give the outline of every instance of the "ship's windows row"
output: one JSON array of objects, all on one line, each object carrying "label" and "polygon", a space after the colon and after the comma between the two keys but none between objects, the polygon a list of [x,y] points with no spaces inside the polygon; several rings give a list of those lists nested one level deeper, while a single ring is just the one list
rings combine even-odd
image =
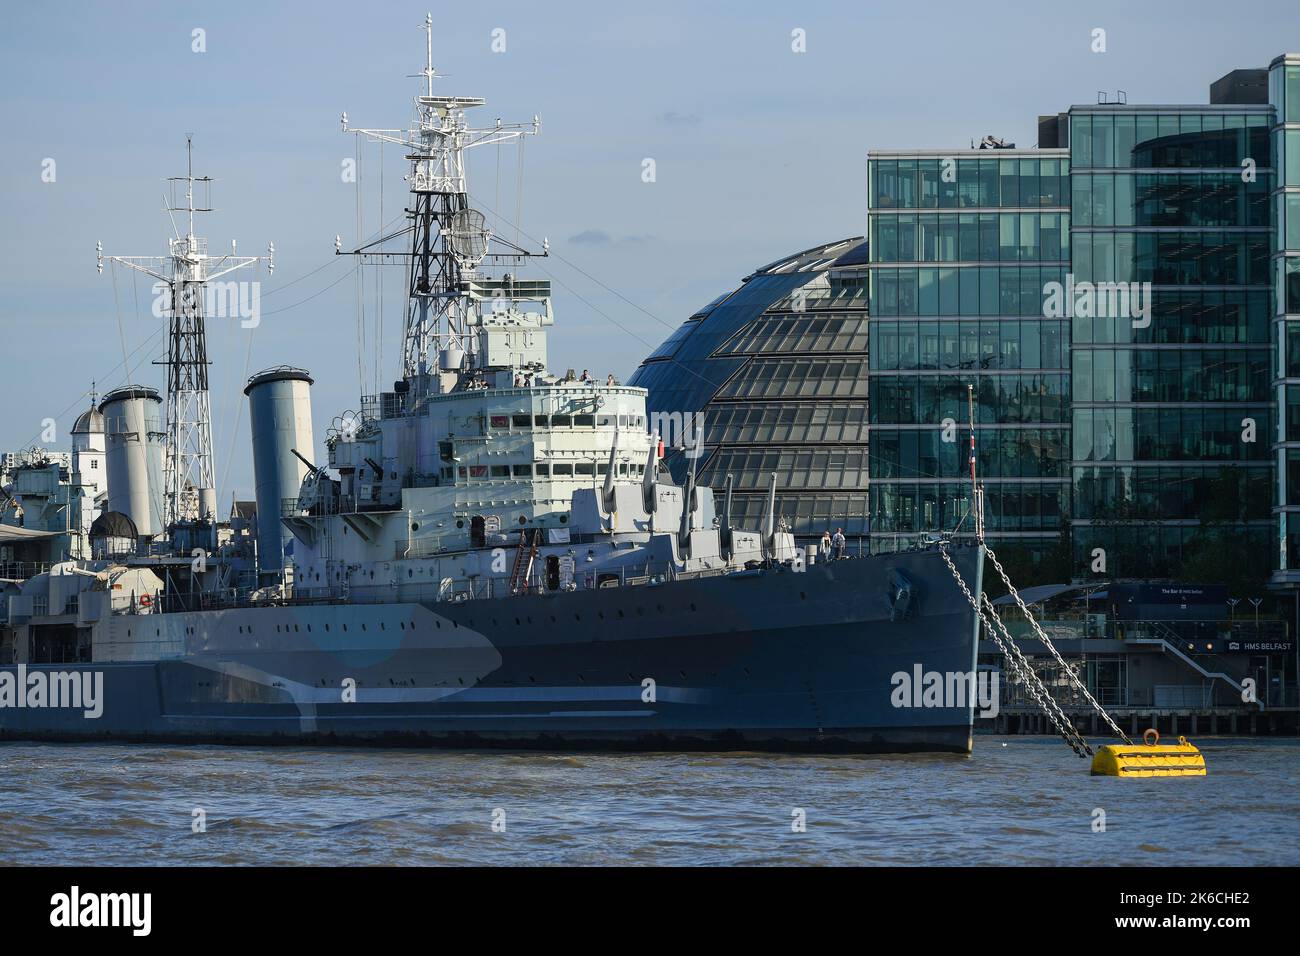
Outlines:
[{"label": "ship's windows row", "polygon": [[867,395],[867,363],[865,359],[838,360],[796,359],[764,359],[751,361],[725,384],[718,394],[719,398],[855,397]]},{"label": "ship's windows row", "polygon": [[1150,282],[1161,285],[1265,285],[1269,284],[1270,238],[1267,233],[1181,232],[1174,233],[1126,232],[1087,233],[1075,232],[1073,236],[1074,248],[1073,268],[1076,281],[1109,282]]},{"label": "ship's windows row", "polygon": [[[478,465],[460,466],[455,469],[454,476],[459,482],[480,481],[558,477],[605,476],[608,472],[608,462],[575,462],[571,463],[549,463],[502,465]],[[624,462],[616,464],[616,475],[622,477],[637,477],[644,474],[645,465]],[[441,480],[449,482],[453,479],[453,468],[447,467],[441,470]]]},{"label": "ship's windows row", "polygon": [[565,414],[539,415],[514,414],[510,416],[498,415],[490,416],[490,426],[494,429],[502,429],[510,427],[517,429],[530,430],[534,427],[541,428],[587,428],[600,427],[645,428],[645,416],[604,414],[600,415],[584,414],[569,415]]},{"label": "ship's windows row", "polygon": [[984,319],[979,321],[872,321],[870,363],[872,372],[898,370],[1063,368],[1068,331],[1065,321]]},{"label": "ship's windows row", "polygon": [[[1068,203],[1069,160],[1062,158],[992,159],[956,156],[946,165],[940,158],[878,159],[869,161],[870,204],[873,209],[898,208],[956,208],[1058,206]],[[945,169],[952,171],[945,177]]]},{"label": "ship's windows row", "polygon": [[[1087,343],[1223,344],[1268,343],[1270,339],[1271,310],[1269,293],[1265,291],[1190,291],[1156,291],[1151,295],[1151,325],[1135,330],[1131,316],[1084,317],[1075,315],[1072,320],[1071,341],[1075,347]],[[1300,259],[1297,263],[1297,303],[1300,303]]]},{"label": "ship's windows row", "polygon": [[[949,431],[942,429],[873,430],[870,464],[872,481],[894,478],[952,478],[967,472],[969,459],[968,430],[962,426]],[[982,477],[1049,478],[1068,478],[1069,432],[1067,428],[998,429],[980,428],[976,437],[978,471]]]},{"label": "ship's windows row", "polygon": [[1226,114],[1218,111],[1202,113],[1133,114],[1098,111],[1094,113],[1072,113],[1070,121],[1071,161],[1075,169],[1091,167],[1172,168],[1219,168],[1240,170],[1244,159],[1252,157],[1260,168],[1269,164],[1268,135],[1269,114],[1265,112]]},{"label": "ship's windows row", "polygon": [[1070,219],[1068,213],[995,213],[969,214],[875,215],[870,218],[872,263],[917,262],[1033,261],[1069,259]]},{"label": "ship's windows row", "polygon": [[866,442],[868,435],[868,409],[866,403],[800,403],[789,405],[757,404],[713,404],[705,410],[704,433],[709,444],[749,444],[841,442],[845,443]]},{"label": "ship's windows row", "polygon": [[871,313],[874,317],[889,316],[1043,316],[1046,284],[1064,282],[1066,269],[1062,267],[1008,267],[928,268],[874,268]]},{"label": "ship's windows row", "polygon": [[1075,467],[1073,476],[1075,517],[1082,519],[1164,519],[1199,518],[1216,511],[1219,519],[1266,519],[1271,512],[1272,482],[1268,467],[1247,468],[1230,465],[1188,466]]},{"label": "ship's windows row", "polygon": [[1263,402],[1269,400],[1271,374],[1268,350],[1227,350],[1184,347],[1175,349],[1076,349],[1072,354],[1073,378],[1073,401],[1078,402]]},{"label": "ship's windows row", "polygon": [[1145,174],[1121,173],[1076,174],[1073,178],[1072,224],[1076,227],[1101,226],[1191,226],[1198,227],[1269,226],[1269,196],[1273,183],[1272,173],[1260,172],[1254,182],[1243,182],[1239,173],[1198,174],[1194,173]]},{"label": "ship's windows row", "polygon": [[1073,413],[1073,456],[1075,461],[1178,461],[1268,461],[1270,457],[1272,415],[1267,407],[1246,407],[1238,409],[1203,408],[1118,408],[1075,409]]},{"label": "ship's windows row", "polygon": [[[915,424],[938,425],[948,418],[960,424],[967,421],[967,380],[961,376],[913,375],[902,376],[873,375],[871,381],[869,404],[873,422],[881,424]],[[977,423],[1067,423],[1066,410],[1069,399],[1069,374],[997,374],[975,376],[975,412]]]},{"label": "ship's windows row", "polygon": [[766,315],[747,326],[720,350],[720,354],[767,353],[861,352],[867,349],[867,316],[837,316],[799,317]]}]

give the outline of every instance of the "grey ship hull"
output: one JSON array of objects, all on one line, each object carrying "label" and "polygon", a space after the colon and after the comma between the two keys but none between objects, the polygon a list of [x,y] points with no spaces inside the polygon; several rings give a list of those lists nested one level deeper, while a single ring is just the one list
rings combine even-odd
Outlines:
[{"label": "grey ship hull", "polygon": [[[0,739],[337,744],[487,748],[893,752],[971,750],[972,706],[896,706],[893,674],[922,672],[967,673],[975,669],[978,622],[935,550],[836,561],[800,572],[761,571],[629,587],[459,603],[310,605],[143,616],[134,620],[160,634],[183,632],[184,651],[172,659],[26,666],[27,681],[35,671],[102,673],[102,714],[96,718],[72,707],[0,706]],[[979,594],[982,551],[967,546],[950,552],[973,592]],[[355,700],[342,700],[347,679],[356,682]]]}]

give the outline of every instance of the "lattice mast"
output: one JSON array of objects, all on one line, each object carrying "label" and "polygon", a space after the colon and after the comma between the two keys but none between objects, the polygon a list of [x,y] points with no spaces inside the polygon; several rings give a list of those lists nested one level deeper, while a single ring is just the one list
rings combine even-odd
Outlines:
[{"label": "lattice mast", "polygon": [[[187,175],[168,178],[170,188],[164,207],[170,217],[174,233],[167,256],[104,256],[101,242],[97,244],[98,271],[102,273],[105,260],[139,271],[158,280],[154,293],[163,296],[169,331],[167,359],[161,363],[167,367],[167,449],[164,479],[165,523],[170,530],[178,523],[200,519],[214,522],[217,508],[205,324],[209,282],[266,258],[269,272],[274,270],[274,244],[269,245],[267,257],[239,257],[233,239],[229,255],[208,256],[206,238],[195,236],[193,215],[213,211],[210,203],[211,177],[197,177],[193,175],[192,138],[187,137]],[[186,213],[186,232],[183,237],[176,228],[175,212]],[[195,206],[195,184],[205,191],[203,205]],[[239,294],[226,288],[224,302],[239,301]],[[175,201],[176,189],[184,183],[184,206]]]},{"label": "lattice mast", "polygon": [[[346,111],[341,118],[342,130],[376,141],[403,146],[412,168],[407,177],[411,199],[406,227],[351,251],[358,256],[376,255],[381,244],[409,231],[408,295],[403,347],[403,379],[411,385],[428,382],[430,352],[435,351],[444,368],[472,351],[470,312],[477,307],[468,294],[468,281],[484,261],[533,255],[488,231],[483,215],[469,204],[464,151],[475,147],[505,143],[539,132],[541,122],[535,116],[531,124],[497,124],[482,129],[469,126],[465,112],[486,102],[480,97],[434,95],[434,80],[440,77],[433,65],[432,48],[433,18],[427,13],[424,28],[426,35],[426,66],[417,76],[424,78],[423,92],[415,97],[411,126],[404,130],[350,128]],[[494,242],[509,248],[509,253],[490,253],[489,246]],[[343,254],[341,239],[336,239],[336,252]]]}]

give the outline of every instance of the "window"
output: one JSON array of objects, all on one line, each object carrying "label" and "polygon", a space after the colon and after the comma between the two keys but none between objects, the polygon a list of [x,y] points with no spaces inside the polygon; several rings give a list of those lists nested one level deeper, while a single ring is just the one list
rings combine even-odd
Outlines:
[{"label": "window", "polygon": [[537,415],[534,420],[536,427],[543,428],[548,427],[549,423],[548,415]]},{"label": "window", "polygon": [[595,468],[594,463],[579,463],[575,466],[576,474],[580,476],[590,476],[595,474]]},{"label": "window", "polygon": [[525,414],[515,414],[511,419],[513,427],[528,429],[532,424],[532,416]]},{"label": "window", "polygon": [[570,427],[572,424],[572,420],[571,416],[565,415],[553,415],[551,418],[551,427]]},{"label": "window", "polygon": [[510,478],[511,469],[509,465],[492,465],[490,468],[490,478]]},{"label": "window", "polygon": [[578,415],[573,417],[573,425],[576,427],[595,427],[595,416],[591,415]]},{"label": "window", "polygon": [[535,473],[538,478],[550,477],[550,468],[549,464],[541,463],[534,466]]},{"label": "window", "polygon": [[508,416],[502,415],[492,415],[490,418],[490,428],[507,428],[509,419]]},{"label": "window", "polygon": [[513,466],[513,473],[514,477],[522,477],[526,478],[532,476],[532,464],[517,464]]},{"label": "window", "polygon": [[566,476],[573,476],[573,464],[563,464],[557,463],[552,466],[552,475],[556,477]]}]

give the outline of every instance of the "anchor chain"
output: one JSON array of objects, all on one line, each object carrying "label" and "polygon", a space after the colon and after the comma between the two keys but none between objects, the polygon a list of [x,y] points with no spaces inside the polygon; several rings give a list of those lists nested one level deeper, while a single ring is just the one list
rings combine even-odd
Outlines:
[{"label": "anchor chain", "polygon": [[[999,647],[1017,679],[1021,681],[1057,731],[1078,757],[1085,758],[1092,756],[1091,748],[1066,717],[1023,655],[1008,634],[1006,639],[991,625],[980,604],[975,599],[945,548],[941,547],[939,552],[971,607],[976,611],[985,629]],[[982,595],[986,603],[988,596]]]},{"label": "anchor chain", "polygon": [[1075,673],[1073,669],[1068,666],[1059,652],[1038,623],[1013,585],[992,549],[986,548],[986,553],[998,572],[1008,591],[1032,627],[1039,640],[1045,645],[1068,678],[1082,694],[1088,702],[1120,739],[1127,744],[1133,743],[1106,711],[1095,699]]},{"label": "anchor chain", "polygon": [[993,637],[1003,652],[1019,668],[1014,671],[1022,675],[1026,673],[1032,677],[1032,681],[1026,681],[1036,701],[1052,721],[1057,730],[1069,742],[1078,742],[1074,752],[1081,757],[1093,755],[1094,751],[1063,710],[1026,659],[1001,619],[987,595],[982,593],[981,598],[988,612],[1004,640],[1000,640],[995,631]]}]

